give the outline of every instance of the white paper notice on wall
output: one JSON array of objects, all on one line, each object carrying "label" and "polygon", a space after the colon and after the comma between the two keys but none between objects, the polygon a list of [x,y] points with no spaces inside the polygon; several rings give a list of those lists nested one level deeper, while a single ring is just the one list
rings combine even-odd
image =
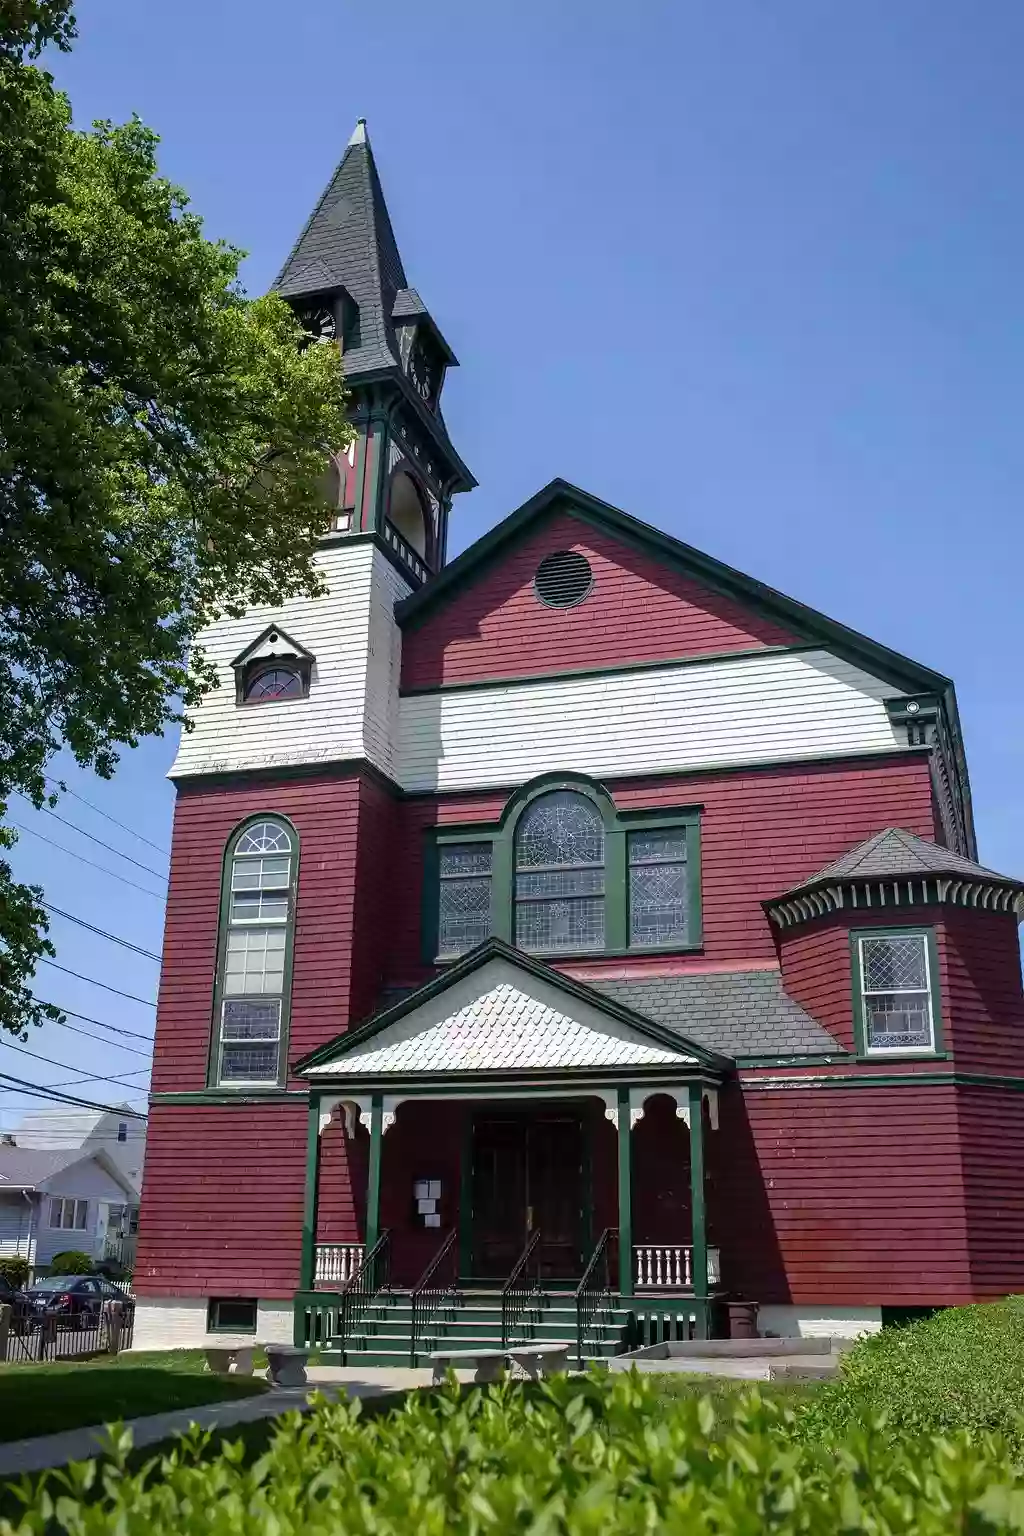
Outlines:
[{"label": "white paper notice on wall", "polygon": [[431,1181],[423,1180],[417,1180],[414,1184],[414,1198],[418,1201],[431,1198]]},{"label": "white paper notice on wall", "polygon": [[429,1216],[435,1212],[436,1208],[436,1201],[428,1198],[422,1198],[417,1200],[417,1212],[422,1215]]},{"label": "white paper notice on wall", "polygon": [[438,1200],[441,1198],[441,1182],[438,1180],[429,1181],[427,1194],[429,1199]]},{"label": "white paper notice on wall", "polygon": [[441,1223],[440,1213],[426,1214],[424,1220],[426,1228],[439,1228]]}]

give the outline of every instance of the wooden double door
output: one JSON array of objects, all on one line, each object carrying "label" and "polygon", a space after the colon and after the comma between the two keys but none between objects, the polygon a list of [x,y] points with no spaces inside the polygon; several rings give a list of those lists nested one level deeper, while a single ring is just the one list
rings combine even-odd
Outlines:
[{"label": "wooden double door", "polygon": [[540,1229],[540,1272],[546,1279],[578,1279],[582,1268],[582,1245],[585,1224],[584,1129],[581,1117],[571,1112],[483,1112],[474,1116],[472,1140],[472,1261],[474,1277],[506,1279],[532,1233]]}]

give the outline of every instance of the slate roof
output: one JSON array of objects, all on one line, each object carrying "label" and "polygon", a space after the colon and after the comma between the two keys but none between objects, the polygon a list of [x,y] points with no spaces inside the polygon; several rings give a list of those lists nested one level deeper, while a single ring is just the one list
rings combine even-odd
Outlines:
[{"label": "slate roof", "polygon": [[90,1154],[81,1149],[53,1150],[34,1150],[18,1148],[0,1147],[0,1192],[6,1188],[18,1190],[37,1188],[62,1170],[87,1158]]},{"label": "slate roof", "polygon": [[832,863],[773,900],[780,901],[811,886],[854,880],[870,880],[943,875],[963,876],[973,880],[993,881],[1014,885],[1019,883],[1010,877],[996,873],[969,859],[903,829],[887,828],[859,844]]},{"label": "slate roof", "polygon": [[771,969],[728,972],[698,973],[587,981],[594,990],[664,1026],[683,1034],[698,1044],[730,1057],[843,1052],[843,1047],[784,991],[779,971]]},{"label": "slate roof", "polygon": [[[844,1048],[784,991],[777,969],[647,976],[628,979],[586,980],[587,987],[706,1048],[729,1057],[843,1053]],[[410,990],[391,989],[381,998],[381,1011],[410,995]]]}]

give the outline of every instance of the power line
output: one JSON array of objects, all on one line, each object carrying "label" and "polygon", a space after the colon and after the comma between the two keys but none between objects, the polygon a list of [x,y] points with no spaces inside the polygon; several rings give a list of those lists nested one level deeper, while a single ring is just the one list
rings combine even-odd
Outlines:
[{"label": "power line", "polygon": [[[77,1076],[72,1079],[44,1085],[48,1089],[62,1089],[86,1083],[99,1082],[106,1082],[113,1085],[123,1084],[136,1091],[144,1089],[146,1085],[132,1084],[127,1082],[127,1077],[144,1075],[145,1069],[136,1069],[133,1073],[122,1075],[86,1074]],[[5,1090],[13,1093],[18,1090]]]},{"label": "power line", "polygon": [[[46,806],[33,807],[42,813],[52,817],[120,858],[149,873],[167,884],[167,877],[162,873],[122,852],[103,840],[47,807]],[[31,806],[31,801],[19,791],[15,791]]]},{"label": "power line", "polygon": [[62,966],[50,959],[43,957],[40,962],[74,977],[79,980],[84,981],[125,998],[153,1008],[157,1007],[156,1003],[122,991],[109,985]]},{"label": "power line", "polygon": [[87,858],[76,851],[46,836],[34,828],[25,826],[10,818],[8,823],[20,832],[27,833],[38,838],[50,846],[115,879],[162,902],[166,899],[163,893],[154,892],[134,881]]},{"label": "power line", "polygon": [[122,829],[162,854],[169,855],[169,851],[165,848],[156,844],[142,834],[121,822],[97,806],[73,789],[48,776],[44,776],[47,782],[54,785],[64,793],[71,795],[103,818]]},{"label": "power line", "polygon": [[91,924],[42,900],[41,905],[48,911],[68,920],[108,940],[124,947],[160,964],[160,956],[118,936]]},{"label": "power line", "polygon": [[23,1092],[32,1096],[50,1099],[58,1103],[93,1109],[142,1120],[149,1119],[145,1113],[122,1106],[113,1106],[90,1101],[66,1094],[44,1089],[39,1086],[0,1072],[0,1080],[12,1083],[19,1092]]},{"label": "power line", "polygon": [[[81,1070],[72,1064],[51,1058],[9,1041],[4,1041],[3,1044],[35,1059],[58,1068],[75,1072]],[[117,1082],[131,1076],[137,1076],[145,1073],[150,1069],[134,1069],[130,1073],[115,1075],[88,1075],[81,1077],[79,1081],[102,1081]],[[73,1085],[57,1083],[38,1085],[49,1088],[57,1088]]]},{"label": "power line", "polygon": [[[83,1021],[95,1024],[104,1029],[152,1044],[152,1037],[100,1021],[36,997],[36,1001],[51,1007],[59,1008],[60,1012]],[[143,1056],[150,1054],[139,1051],[133,1047],[122,1045],[117,1041],[108,1041],[103,1037],[94,1035],[91,1031],[85,1031],[67,1023],[66,1020],[58,1026],[106,1044],[116,1045],[121,1049]]]}]

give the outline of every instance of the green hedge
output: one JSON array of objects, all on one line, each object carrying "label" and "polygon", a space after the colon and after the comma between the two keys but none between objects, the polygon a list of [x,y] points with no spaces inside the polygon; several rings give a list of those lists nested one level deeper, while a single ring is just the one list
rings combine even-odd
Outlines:
[{"label": "green hedge", "polygon": [[797,1438],[794,1416],[753,1392],[738,1399],[721,1423],[708,1400],[657,1401],[644,1377],[632,1374],[555,1379],[537,1390],[505,1386],[461,1394],[414,1395],[395,1413],[361,1421],[357,1405],[320,1403],[308,1416],[288,1415],[264,1454],[249,1466],[241,1443],[204,1454],[202,1435],[138,1473],[85,1463],[25,1488],[27,1507],[20,1524],[0,1527],[27,1536],[54,1531],[88,1536],[264,1536],[478,1536],[482,1533],[531,1532],[534,1536],[675,1533],[684,1536],[758,1536],[762,1533],[870,1532],[882,1536],[946,1536],[950,1530],[997,1533],[1022,1530],[1024,1475],[1001,1438],[911,1441],[876,1425],[852,1430],[841,1448]]},{"label": "green hedge", "polygon": [[67,1250],[54,1255],[48,1267],[48,1273],[55,1275],[84,1275],[93,1274],[95,1267],[94,1263],[89,1255],[81,1251],[73,1250]]},{"label": "green hedge", "polygon": [[0,1273],[14,1288],[20,1288],[24,1286],[28,1278],[29,1268],[28,1261],[22,1257],[12,1256],[0,1259]]},{"label": "green hedge", "polygon": [[864,1418],[884,1412],[894,1432],[946,1433],[962,1430],[977,1434],[996,1430],[1024,1453],[1024,1311],[1024,1297],[1012,1297],[1002,1302],[947,1309],[908,1326],[889,1328],[861,1342],[844,1357],[839,1379],[818,1392],[802,1421],[807,1435],[841,1435]]}]

